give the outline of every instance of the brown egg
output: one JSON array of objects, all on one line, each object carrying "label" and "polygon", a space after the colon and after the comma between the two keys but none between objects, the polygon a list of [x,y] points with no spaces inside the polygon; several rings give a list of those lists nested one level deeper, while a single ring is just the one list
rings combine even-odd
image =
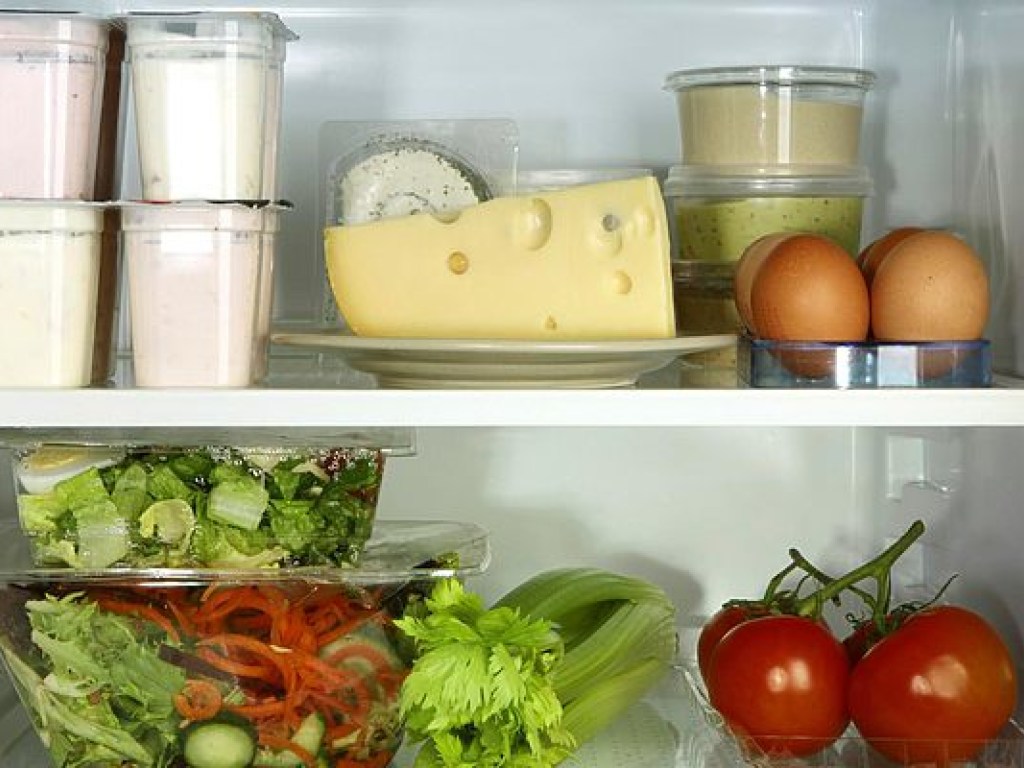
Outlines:
[{"label": "brown egg", "polygon": [[908,226],[894,229],[870,243],[862,250],[858,257],[858,264],[864,274],[869,290],[878,266],[885,257],[902,241],[915,234],[925,231],[922,227]]},{"label": "brown egg", "polygon": [[856,263],[842,247],[827,237],[814,234],[800,234],[785,238],[775,244],[758,269],[751,288],[751,305],[754,324],[762,338],[780,340],[811,341],[863,341],[869,329],[869,298],[866,282]]},{"label": "brown egg", "polygon": [[761,265],[776,244],[786,238],[794,235],[794,233],[775,233],[761,236],[752,242],[746,247],[736,265],[733,281],[734,289],[734,299],[739,317],[750,334],[754,336],[758,335],[754,322],[751,301],[751,290],[754,278]]},{"label": "brown egg", "polygon": [[972,248],[960,238],[948,232],[924,231],[910,236],[894,247],[877,268],[871,288],[871,324],[874,337],[882,341],[901,341],[972,340],[981,338],[988,318],[989,306],[989,284],[984,264]]}]

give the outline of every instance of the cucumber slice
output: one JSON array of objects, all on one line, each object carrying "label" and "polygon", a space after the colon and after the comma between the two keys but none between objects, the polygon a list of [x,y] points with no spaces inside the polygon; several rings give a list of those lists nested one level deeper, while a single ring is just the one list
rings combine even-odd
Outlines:
[{"label": "cucumber slice", "polygon": [[240,721],[222,719],[218,719],[197,722],[187,728],[183,735],[183,754],[186,764],[192,768],[247,768],[252,765],[256,752],[256,739],[250,726]]}]

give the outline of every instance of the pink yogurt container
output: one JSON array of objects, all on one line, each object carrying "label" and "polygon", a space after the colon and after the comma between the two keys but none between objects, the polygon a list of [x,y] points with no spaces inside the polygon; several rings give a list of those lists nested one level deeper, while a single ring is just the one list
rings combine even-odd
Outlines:
[{"label": "pink yogurt container", "polygon": [[94,195],[106,61],[110,27],[108,21],[79,14],[0,12],[0,136],[0,198],[93,199]]}]

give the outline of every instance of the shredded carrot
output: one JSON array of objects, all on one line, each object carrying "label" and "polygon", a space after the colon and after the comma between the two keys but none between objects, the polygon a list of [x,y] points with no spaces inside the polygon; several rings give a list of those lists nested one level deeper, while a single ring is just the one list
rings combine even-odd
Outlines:
[{"label": "shredded carrot", "polygon": [[173,702],[177,711],[187,721],[207,720],[215,716],[220,711],[222,704],[222,697],[219,689],[212,683],[203,680],[191,679],[186,681],[185,685],[182,690],[173,696]]},{"label": "shredded carrot", "polygon": [[173,642],[180,642],[180,634],[169,619],[152,606],[102,596],[97,599],[97,604],[104,610],[125,615],[130,615],[150,621],[160,627]]},{"label": "shredded carrot", "polygon": [[287,750],[297,757],[307,768],[316,768],[316,760],[315,756],[305,749],[289,739],[272,736],[268,734],[260,734],[259,741],[262,746],[277,750]]}]

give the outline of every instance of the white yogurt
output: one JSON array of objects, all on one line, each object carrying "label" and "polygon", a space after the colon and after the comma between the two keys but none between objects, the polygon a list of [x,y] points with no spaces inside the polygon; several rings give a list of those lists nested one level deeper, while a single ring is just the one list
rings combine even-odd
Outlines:
[{"label": "white yogurt", "polygon": [[254,382],[254,351],[264,233],[264,211],[238,205],[198,204],[148,205],[127,205],[123,212],[123,250],[128,280],[135,385],[142,387],[246,387]]},{"label": "white yogurt", "polygon": [[277,142],[280,123],[281,89],[286,30],[269,14],[211,14],[129,17],[127,47],[132,72],[143,195],[147,200],[203,200],[264,199],[274,196]]},{"label": "white yogurt", "polygon": [[0,387],[83,387],[91,381],[103,217],[102,207],[81,203],[0,203],[0,329]]},{"label": "white yogurt", "polygon": [[0,14],[0,123],[0,198],[93,199],[106,61],[108,23],[88,17],[22,13]]}]

